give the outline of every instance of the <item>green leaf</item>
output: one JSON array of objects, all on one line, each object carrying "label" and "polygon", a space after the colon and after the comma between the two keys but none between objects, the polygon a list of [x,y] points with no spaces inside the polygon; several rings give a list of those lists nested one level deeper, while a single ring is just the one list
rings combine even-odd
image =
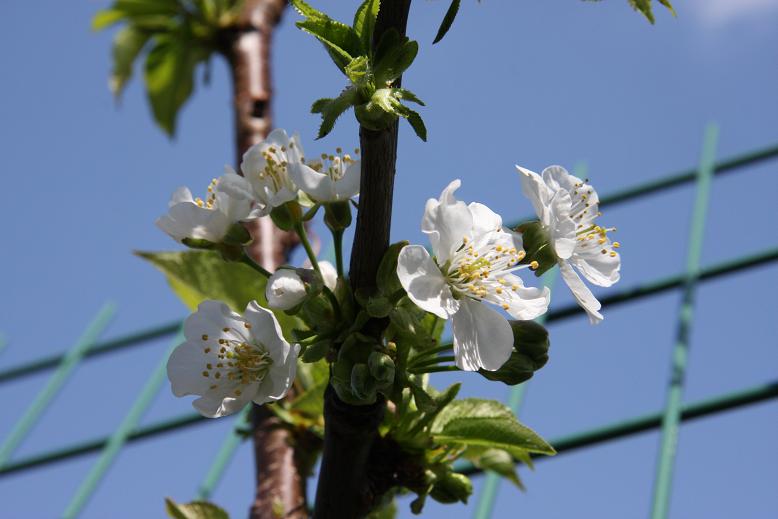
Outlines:
[{"label": "green leaf", "polygon": [[425,107],[425,103],[418,98],[414,93],[406,89],[400,88],[393,89],[396,98],[410,101],[418,104]]},{"label": "green leaf", "polygon": [[458,12],[460,5],[460,0],[452,0],[450,5],[439,28],[434,40],[433,39],[433,44],[437,43],[443,38],[450,28]]},{"label": "green leaf", "polygon": [[322,117],[322,122],[319,129],[317,139],[324,138],[333,128],[337,119],[341,115],[358,101],[358,93],[352,88],[348,88],[343,90],[337,98],[333,99],[326,98],[315,101],[312,106],[311,113],[320,113]]},{"label": "green leaf", "polygon": [[377,287],[384,296],[389,297],[402,290],[402,286],[397,275],[397,261],[399,253],[404,247],[408,245],[408,241],[401,241],[390,245],[382,258],[377,272],[376,279]]},{"label": "green leaf", "polygon": [[156,37],[154,45],[148,54],[145,66],[145,78],[148,96],[155,119],[162,129],[171,137],[175,134],[176,119],[179,110],[191,95],[194,85],[194,73],[195,67],[201,54],[194,40],[188,37],[183,30],[175,34],[165,34]]},{"label": "green leaf", "polygon": [[468,446],[479,446],[502,449],[511,453],[518,452],[527,452],[551,455],[555,454],[555,450],[533,430],[519,423],[514,414],[504,405],[497,401],[470,398],[452,402],[441,411],[431,425],[431,432],[434,440],[439,443]]},{"label": "green leaf", "polygon": [[423,387],[409,378],[408,384],[413,395],[417,408],[424,413],[429,413],[437,411],[438,407],[433,397],[428,394]]},{"label": "green leaf", "polygon": [[370,55],[372,48],[372,42],[375,25],[380,6],[380,0],[365,0],[358,9],[355,15],[353,23],[353,28],[360,40],[362,45],[362,50],[364,55]]},{"label": "green leaf", "polygon": [[171,498],[166,498],[165,502],[167,515],[174,519],[229,519],[227,512],[214,504],[206,501],[196,501],[185,504],[177,504]]},{"label": "green leaf", "polygon": [[[246,306],[250,301],[254,300],[267,309],[265,294],[266,279],[245,264],[223,261],[217,251],[183,251],[181,252],[135,252],[138,256],[150,262],[165,275],[174,292],[190,310],[194,311],[202,300],[213,299],[223,301],[235,311],[241,313],[245,311]],[[279,311],[274,313],[287,338],[291,338],[291,330],[300,325],[297,319]]]},{"label": "green leaf", "polygon": [[265,293],[266,279],[245,264],[224,261],[216,251],[182,251],[180,252],[135,252],[138,256],[150,262],[165,274],[174,291],[190,310],[195,310],[200,303],[207,299],[216,299],[224,302],[236,312],[243,312],[250,301],[257,300],[261,305],[266,306]]},{"label": "green leaf", "polygon": [[319,11],[312,7],[303,0],[290,0],[293,7],[299,14],[308,18],[326,18],[327,16],[323,13]]},{"label": "green leaf", "polygon": [[97,12],[92,19],[91,24],[92,30],[99,31],[115,24],[123,20],[126,16],[124,12],[116,9],[105,9]]},{"label": "green leaf", "polygon": [[406,117],[411,126],[416,134],[422,141],[426,142],[427,138],[427,131],[424,123],[420,115],[416,112],[412,110],[408,109],[408,114]]},{"label": "green leaf", "polygon": [[374,66],[375,83],[379,88],[385,84],[389,84],[401,76],[404,71],[412,64],[418,52],[418,43],[403,36],[401,37],[397,31],[392,29],[383,34],[375,53]]},{"label": "green leaf", "polygon": [[127,25],[118,31],[114,38],[112,51],[113,59],[113,67],[109,83],[110,88],[115,97],[119,98],[124,87],[132,75],[134,62],[137,57],[150,38],[150,33],[139,31],[132,25]]},{"label": "green leaf", "polygon": [[466,455],[476,466],[482,469],[492,471],[509,480],[520,490],[526,490],[517,473],[514,459],[509,452],[499,449],[486,449],[477,452],[475,455]]},{"label": "green leaf", "polygon": [[326,362],[320,362],[315,365],[323,365],[325,369],[325,377],[316,380],[315,384],[307,388],[296,398],[291,403],[289,407],[289,411],[296,411],[305,415],[311,418],[317,418],[322,415],[324,408],[324,391],[329,383],[329,369]]}]

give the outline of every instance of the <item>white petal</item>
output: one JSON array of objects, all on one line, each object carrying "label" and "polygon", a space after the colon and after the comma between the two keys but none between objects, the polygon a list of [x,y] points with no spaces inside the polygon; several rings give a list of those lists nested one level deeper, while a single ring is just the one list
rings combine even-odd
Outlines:
[{"label": "white petal", "polygon": [[179,187],[174,192],[169,202],[168,206],[171,207],[177,204],[187,202],[194,203],[194,201],[190,190],[186,187]]},{"label": "white petal", "polygon": [[210,418],[216,418],[233,414],[241,410],[247,403],[251,401],[251,393],[248,391],[237,398],[228,397],[222,398],[209,395],[196,399],[192,404],[198,412],[204,416]]},{"label": "white petal", "polygon": [[212,381],[201,374],[209,361],[217,362],[215,353],[211,355],[203,354],[204,350],[200,343],[204,341],[189,340],[176,347],[171,354],[167,363],[167,375],[171,383],[173,394],[178,397],[195,394],[202,395],[207,392]]},{"label": "white petal", "polygon": [[582,180],[568,172],[564,167],[557,165],[553,165],[544,169],[542,173],[543,182],[553,191],[564,190],[572,194],[572,192],[576,190],[576,184],[583,184]]},{"label": "white petal", "polygon": [[547,224],[546,217],[547,211],[546,207],[549,202],[551,194],[548,188],[538,174],[532,171],[516,165],[516,168],[520,174],[521,185],[523,194],[531,201],[537,215],[543,223]]},{"label": "white petal", "polygon": [[[610,256],[610,250],[606,249],[606,254],[602,253],[603,248],[597,244],[591,243],[595,240],[587,241],[591,242],[587,246],[583,248],[579,245],[571,259],[573,264],[587,280],[594,284],[599,286],[608,287],[619,281],[620,277],[620,254],[616,253],[616,256]],[[609,242],[604,245],[611,247]],[[578,242],[583,245],[587,242]]]},{"label": "white petal", "polygon": [[180,241],[184,238],[204,239],[213,242],[220,242],[226,233],[231,224],[228,218],[220,211],[204,208],[193,203],[183,202],[169,208],[168,214],[157,220],[157,226],[176,240]]},{"label": "white petal", "polygon": [[565,282],[571,290],[579,305],[586,310],[591,324],[596,324],[603,320],[603,316],[599,312],[601,305],[599,302],[573,269],[569,262],[565,261],[560,261],[560,272]]},{"label": "white petal", "polygon": [[424,247],[417,245],[408,245],[401,250],[398,259],[397,274],[410,299],[421,308],[446,320],[458,311],[459,303],[454,297],[444,277],[436,264]]},{"label": "white petal", "polygon": [[[284,360],[288,352],[289,345],[284,338],[282,329],[275,316],[271,311],[262,307],[255,301],[251,301],[247,306],[244,314],[245,318],[251,325],[251,336],[268,348],[269,352],[274,359],[280,359]],[[276,351],[280,351],[279,356],[276,358]]]},{"label": "white petal", "polygon": [[303,302],[307,295],[304,283],[300,277],[294,270],[286,269],[279,269],[268,279],[266,287],[266,297],[269,307],[275,309],[286,310],[290,309]]},{"label": "white petal", "polygon": [[253,399],[254,403],[261,405],[269,401],[275,401],[284,397],[293,383],[296,375],[297,362],[300,346],[297,343],[290,348],[284,362],[276,363],[272,366],[270,371],[261,384]]},{"label": "white petal", "polygon": [[454,338],[453,342],[456,364],[460,369],[468,371],[475,371],[481,368],[492,371],[499,369],[508,359],[513,349],[513,334],[510,326],[506,319],[496,311],[484,304],[468,298],[463,298],[460,303],[460,309],[453,317],[452,321]]},{"label": "white petal", "polygon": [[552,194],[547,207],[547,214],[544,223],[546,224],[550,240],[558,257],[562,259],[566,259],[570,257],[576,245],[576,225],[574,221],[571,217],[572,201],[569,192],[560,189]]},{"label": "white petal", "polygon": [[440,263],[444,263],[449,260],[451,255],[462,245],[464,238],[470,235],[473,224],[473,220],[470,210],[464,202],[456,200],[453,193],[461,186],[461,181],[457,179],[449,184],[441,194],[439,200],[429,199],[426,204],[424,216],[422,222],[422,231],[428,235],[435,255]]},{"label": "white petal", "polygon": [[349,199],[358,195],[360,191],[360,182],[361,168],[360,161],[355,161],[347,166],[342,178],[335,183],[336,198],[340,201],[344,201]]},{"label": "white petal", "polygon": [[476,235],[498,230],[502,229],[502,218],[488,207],[487,206],[476,202],[471,202],[468,207],[471,213],[473,222],[472,227],[472,234]]},{"label": "white petal", "polygon": [[524,286],[523,280],[519,277],[512,274],[502,276],[506,284],[502,286],[502,294],[495,294],[494,301],[490,296],[489,301],[499,305],[505,304],[509,305],[506,311],[515,319],[522,320],[532,320],[542,315],[547,311],[550,301],[550,290],[546,287],[530,287]]},{"label": "white petal", "polygon": [[289,172],[296,185],[313,199],[320,202],[331,202],[336,201],[335,183],[330,176],[315,170],[308,165],[303,163],[292,163],[289,167]]},{"label": "white petal", "polygon": [[330,262],[326,261],[318,261],[321,272],[322,278],[324,283],[329,289],[334,291],[336,287],[337,283],[337,272],[335,267]]},{"label": "white petal", "polygon": [[184,334],[188,341],[193,341],[202,340],[202,336],[209,336],[209,341],[218,341],[218,339],[226,337],[223,328],[236,328],[236,323],[242,322],[241,316],[233,311],[223,302],[214,300],[205,300],[199,304],[197,311],[191,314],[186,319],[184,323]]}]

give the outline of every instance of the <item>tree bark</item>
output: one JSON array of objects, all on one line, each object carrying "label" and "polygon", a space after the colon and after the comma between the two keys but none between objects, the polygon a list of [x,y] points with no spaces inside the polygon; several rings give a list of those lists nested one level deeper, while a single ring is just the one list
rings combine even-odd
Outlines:
[{"label": "tree bark", "polygon": [[[378,427],[385,411],[385,401],[381,398],[371,406],[352,406],[341,401],[330,385],[325,394],[324,416],[325,420],[325,437],[313,519],[348,519],[364,517],[377,503],[383,489],[372,480],[369,460],[378,436]],[[398,124],[396,120],[389,128],[377,132],[360,127],[361,163],[361,187],[349,276],[353,289],[374,288],[378,266],[389,244],[398,132]],[[405,34],[411,0],[396,0],[382,2],[375,29],[373,46],[385,31],[395,28],[401,35]],[[365,332],[380,335],[387,323],[376,321],[367,324]]]},{"label": "tree bark", "polygon": [[[238,25],[226,32],[224,51],[230,65],[233,87],[237,172],[244,152],[265,138],[272,128],[271,100],[272,92],[270,69],[270,54],[273,30],[280,20],[287,0],[245,0]],[[252,415],[256,481],[255,498],[249,513],[250,519],[301,519],[307,517],[306,480],[296,463],[292,435],[266,407],[254,406]],[[297,243],[296,236],[275,227],[269,217],[263,217],[248,227],[254,240],[249,253],[266,269],[272,271],[287,261],[289,252]]]}]

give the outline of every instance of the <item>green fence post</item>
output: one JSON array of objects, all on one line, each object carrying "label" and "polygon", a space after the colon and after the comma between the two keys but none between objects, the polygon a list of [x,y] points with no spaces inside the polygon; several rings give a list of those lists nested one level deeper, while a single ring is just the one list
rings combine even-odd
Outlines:
[{"label": "green fence post", "polygon": [[[488,519],[491,517],[496,500],[500,485],[503,478],[494,472],[488,471],[482,488],[474,516],[475,519]],[[509,395],[507,405],[518,418],[526,393],[529,380],[511,388]],[[551,289],[555,281],[557,273],[557,269],[552,269],[542,277],[543,285]],[[548,314],[544,314],[535,320],[540,324],[544,324]]]},{"label": "green fence post", "polygon": [[235,454],[243,438],[241,434],[241,427],[247,425],[250,416],[252,405],[247,405],[240,414],[235,421],[235,426],[229,432],[206,475],[202,483],[198,488],[196,496],[198,500],[208,500],[213,493],[216,487],[222,478],[228,466]]},{"label": "green fence post", "polygon": [[713,177],[718,130],[717,126],[711,124],[706,129],[703,148],[697,175],[697,187],[691,225],[682,300],[679,312],[676,341],[672,352],[671,372],[662,424],[661,442],[654,486],[654,492],[651,519],[665,519],[668,515],[674,464],[677,446],[679,424],[681,416],[683,388],[688,358],[690,332],[692,324],[696,287],[700,274],[700,259],[712,177]]},{"label": "green fence post", "polygon": [[87,351],[107,327],[116,310],[116,305],[110,302],[104,305],[82,335],[74,345],[62,358],[55,371],[44,388],[37,396],[0,447],[0,469],[8,462],[15,450],[35,424],[68,379]]},{"label": "green fence post", "polygon": [[172,351],[183,339],[183,333],[179,331],[140,393],[120,425],[110,437],[105,445],[99,458],[79,487],[63,515],[63,519],[73,519],[78,516],[96,489],[98,485],[132,432],[136,429],[143,415],[158,393],[163,382],[166,378],[166,369],[168,357]]}]

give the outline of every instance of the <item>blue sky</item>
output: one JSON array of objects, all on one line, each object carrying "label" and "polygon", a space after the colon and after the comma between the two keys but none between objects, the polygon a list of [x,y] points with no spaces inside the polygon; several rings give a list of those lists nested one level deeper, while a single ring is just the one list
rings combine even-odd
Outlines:
[{"label": "blue sky", "polygon": [[[393,237],[423,243],[419,225],[424,202],[456,177],[463,179],[462,198],[484,202],[509,219],[530,213],[512,167],[515,162],[536,170],[555,162],[571,168],[582,161],[601,194],[696,165],[705,123],[720,124],[719,158],[778,142],[777,2],[773,0],[691,0],[679,3],[677,20],[658,8],[656,26],[651,26],[619,0],[598,3],[466,1],[452,31],[440,45],[429,45],[448,2],[414,2],[408,33],[422,44],[419,56],[403,82],[429,105],[422,110],[430,140],[422,144],[405,125],[401,130]],[[0,65],[0,164],[6,193],[0,208],[5,234],[1,264],[0,329],[11,343],[0,359],[1,368],[62,351],[74,342],[105,300],[117,301],[120,309],[106,337],[182,317],[186,314],[157,271],[130,254],[133,249],[172,250],[177,246],[153,226],[176,186],[187,184],[198,192],[233,159],[228,80],[224,64],[216,61],[211,86],[200,86],[181,114],[177,139],[169,141],[153,126],[139,80],[131,83],[118,110],[107,89],[110,33],[91,33],[88,19],[104,2],[3,2]],[[604,311],[606,322],[592,328],[582,316],[552,326],[551,362],[531,383],[522,419],[549,439],[662,407],[679,297],[670,293]],[[682,428],[672,508],[672,517],[763,518],[778,516],[777,403],[767,403],[695,422]],[[775,380],[778,264],[705,283],[700,289],[694,325],[686,399],[692,400]],[[658,433],[649,433],[539,463],[534,473],[521,472],[529,492],[502,487],[495,517],[645,517],[650,503]],[[159,517],[166,494],[183,501],[192,497],[231,424],[225,420],[128,446],[83,513],[84,518]],[[22,457],[113,431],[167,347],[164,340],[84,363],[15,455]],[[274,48],[275,124],[300,133],[308,150],[323,151],[357,145],[356,122],[347,114],[325,140],[313,143],[318,119],[307,112],[313,99],[337,94],[344,82],[315,41],[292,26],[296,15],[289,11],[278,31]],[[682,271],[694,190],[685,187],[605,211],[603,222],[617,226],[623,254],[622,288]],[[776,245],[776,162],[715,180],[702,262],[710,264]],[[58,517],[96,458],[89,456],[1,479],[2,516],[16,518]],[[243,518],[254,488],[249,446],[244,444],[213,499]],[[0,438],[5,436],[45,382],[47,373],[0,386],[4,409]],[[463,378],[467,395],[504,399],[508,390],[474,376],[448,375],[434,380],[441,385]],[[189,400],[173,398],[166,387],[144,418],[143,424],[190,410]],[[469,507],[429,505],[428,517],[471,517],[475,495]],[[332,15],[348,20],[357,2],[319,2],[314,5],[332,4]],[[572,300],[563,287],[556,288],[552,305],[558,307]],[[404,503],[400,517],[411,517]]]}]

